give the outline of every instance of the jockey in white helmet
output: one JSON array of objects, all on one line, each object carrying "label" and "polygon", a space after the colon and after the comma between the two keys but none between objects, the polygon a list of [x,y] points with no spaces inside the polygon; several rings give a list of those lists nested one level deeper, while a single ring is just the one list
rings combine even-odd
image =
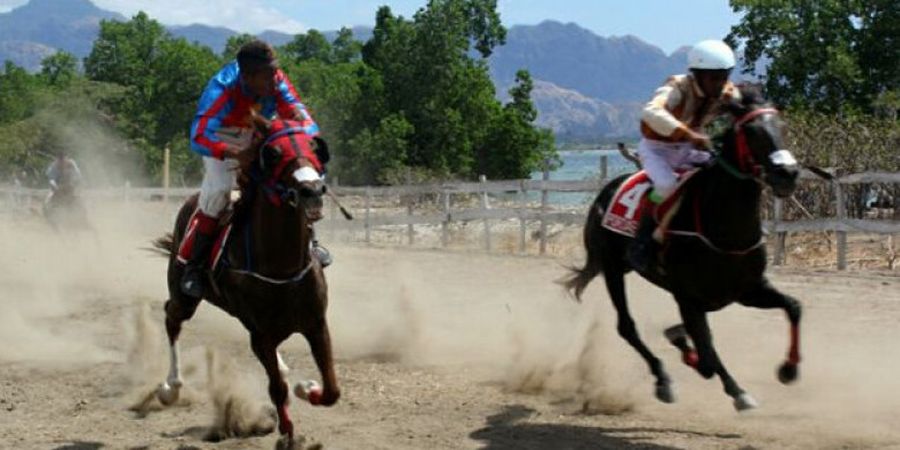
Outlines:
[{"label": "jockey in white helmet", "polygon": [[[691,73],[669,77],[665,84],[657,89],[653,97],[643,108],[640,128],[642,136],[638,149],[642,165],[655,187],[649,196],[654,203],[659,203],[672,193],[677,183],[676,169],[703,164],[709,160],[711,143],[703,128],[721,114],[723,104],[740,96],[739,91],[728,79],[735,64],[735,55],[731,48],[721,40],[705,40],[696,44],[688,53],[688,67]],[[634,242],[629,250],[629,260],[634,268],[643,271],[649,266],[658,249],[658,244],[654,237],[656,226],[651,213],[645,211]]]}]

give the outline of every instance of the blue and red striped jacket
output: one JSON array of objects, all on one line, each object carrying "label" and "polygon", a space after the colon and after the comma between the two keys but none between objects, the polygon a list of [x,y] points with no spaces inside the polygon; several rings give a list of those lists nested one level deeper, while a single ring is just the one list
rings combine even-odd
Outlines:
[{"label": "blue and red striped jacket", "polygon": [[226,146],[216,135],[217,131],[225,127],[250,128],[249,115],[250,108],[259,108],[259,113],[265,117],[273,117],[276,113],[279,118],[300,121],[307,130],[308,135],[316,137],[319,133],[318,126],[308,112],[296,91],[281,69],[277,69],[275,76],[275,92],[269,96],[257,98],[242,84],[237,61],[232,61],[224,66],[208,83],[201,97],[196,115],[191,128],[191,148],[194,152],[219,159],[223,159]]}]

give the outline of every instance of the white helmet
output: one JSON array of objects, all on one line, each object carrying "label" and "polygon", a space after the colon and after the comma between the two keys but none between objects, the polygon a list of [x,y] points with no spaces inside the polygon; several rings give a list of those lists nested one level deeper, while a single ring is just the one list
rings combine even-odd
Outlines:
[{"label": "white helmet", "polygon": [[705,40],[696,44],[688,53],[688,61],[690,69],[716,70],[731,70],[735,65],[735,57],[734,53],[730,47],[722,41],[718,40]]}]

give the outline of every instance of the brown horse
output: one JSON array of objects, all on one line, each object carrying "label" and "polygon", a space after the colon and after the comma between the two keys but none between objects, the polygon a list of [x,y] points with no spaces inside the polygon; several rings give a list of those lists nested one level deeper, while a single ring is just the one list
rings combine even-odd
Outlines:
[{"label": "brown horse", "polygon": [[[284,376],[288,369],[276,348],[294,333],[301,333],[308,341],[323,381],[323,388],[311,390],[301,382],[295,391],[314,405],[332,406],[340,397],[334,369],[329,330],[326,319],[327,287],[321,265],[310,250],[312,223],[322,217],[322,197],[326,187],[311,164],[308,136],[293,133],[289,139],[272,140],[277,135],[284,136],[293,132],[290,128],[271,135],[272,123],[255,117],[256,124],[267,141],[254,146],[259,155],[252,168],[243,172],[256,180],[243,190],[245,196],[235,207],[232,231],[223,257],[224,267],[208,273],[205,299],[238,319],[250,333],[251,348],[263,366],[269,379],[269,393],[277,412],[279,429],[284,443],[293,444],[293,425],[288,414],[288,386]],[[165,305],[166,327],[170,345],[170,371],[166,381],[158,387],[157,396],[164,405],[171,405],[176,401],[183,383],[179,371],[177,340],[183,323],[192,317],[200,301],[182,294],[179,285],[184,267],[176,258],[177,248],[197,204],[196,195],[185,202],[178,215],[173,233],[155,243],[157,248],[169,254],[168,278],[169,298]]]}]

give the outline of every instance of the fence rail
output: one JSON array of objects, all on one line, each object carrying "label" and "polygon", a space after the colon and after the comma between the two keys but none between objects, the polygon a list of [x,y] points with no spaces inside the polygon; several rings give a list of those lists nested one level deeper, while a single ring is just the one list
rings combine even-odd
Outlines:
[{"label": "fence rail", "polygon": [[[511,180],[467,182],[378,187],[332,187],[343,197],[361,199],[362,214],[357,214],[364,230],[365,242],[371,242],[371,233],[376,227],[405,226],[410,245],[415,241],[415,226],[441,226],[441,247],[447,247],[449,239],[449,226],[454,223],[482,221],[484,230],[484,249],[489,252],[493,250],[492,222],[519,220],[519,253],[526,253],[527,222],[538,222],[539,254],[546,254],[549,236],[548,226],[552,224],[576,225],[584,222],[584,208],[566,211],[555,208],[549,201],[551,193],[597,192],[609,181],[604,170],[598,180],[564,181],[549,180],[549,173],[545,173],[541,180]],[[881,183],[900,184],[900,173],[872,172],[849,174],[825,181],[807,170],[801,174],[801,179],[820,180],[833,186],[836,217],[784,221],[784,202],[776,198],[772,217],[764,222],[766,229],[776,236],[774,247],[774,264],[784,263],[786,233],[796,232],[834,232],[837,237],[837,267],[842,270],[847,268],[847,234],[859,232],[883,234],[900,233],[900,221],[847,218],[843,188],[850,185],[868,183]],[[128,201],[155,201],[182,199],[197,192],[196,188],[126,188],[86,190],[84,196],[91,198],[116,198]],[[401,213],[377,214],[376,200],[397,199],[406,211]],[[47,190],[0,187],[0,195],[28,196],[42,199]],[[451,197],[460,195],[479,196],[478,207],[451,208]],[[416,213],[414,196],[433,196],[441,207]],[[503,205],[492,207],[490,195],[507,195]],[[529,200],[528,193],[539,193],[539,201]],[[336,226],[336,214],[331,214],[331,226]]]}]

